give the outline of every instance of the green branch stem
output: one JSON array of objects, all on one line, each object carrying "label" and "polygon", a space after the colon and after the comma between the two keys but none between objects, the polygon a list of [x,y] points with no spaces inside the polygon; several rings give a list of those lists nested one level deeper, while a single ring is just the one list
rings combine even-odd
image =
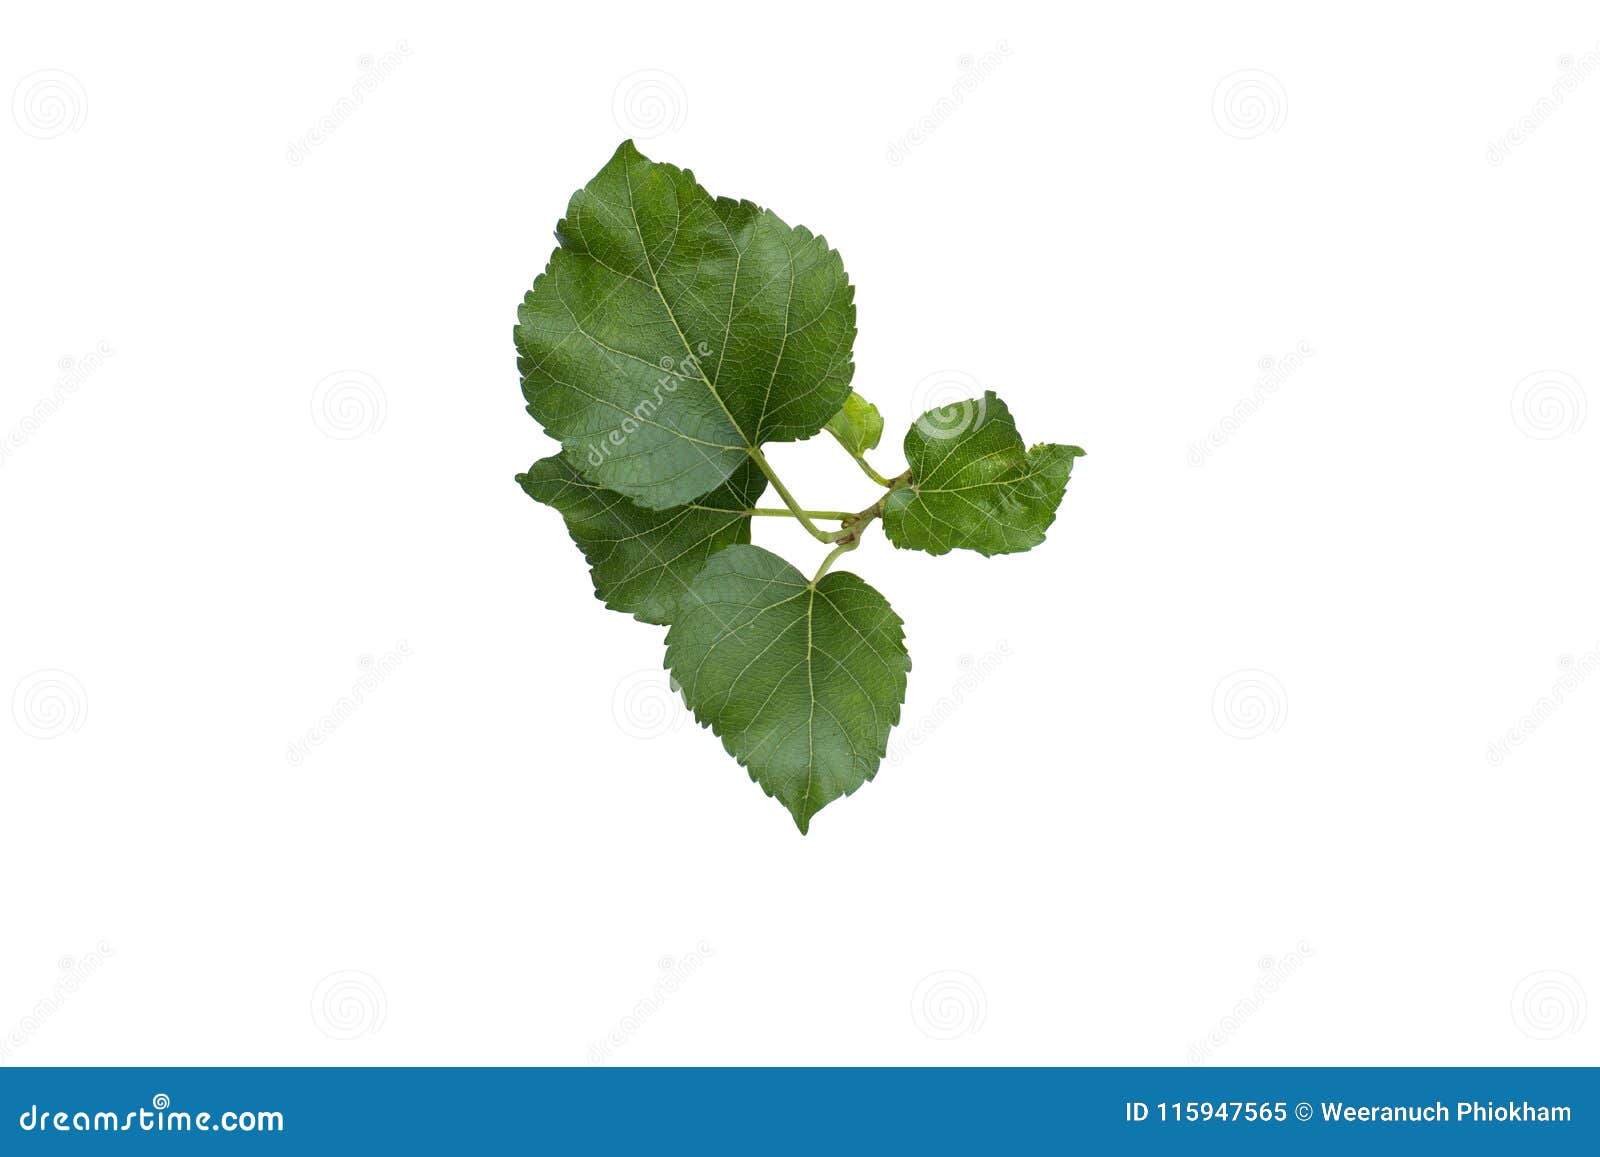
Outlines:
[{"label": "green branch stem", "polygon": [[[854,517],[850,512],[840,511],[824,511],[808,510],[803,513],[812,520],[837,521],[842,521]],[[750,516],[784,517],[789,518],[796,517],[795,512],[785,508],[753,508],[743,512]]]},{"label": "green branch stem", "polygon": [[[857,548],[860,544],[862,534],[873,521],[882,516],[889,496],[898,490],[910,485],[912,476],[909,470],[892,479],[880,476],[857,455],[851,455],[869,474],[887,488],[874,504],[858,512],[808,510],[801,507],[757,447],[751,447],[749,452],[752,458],[785,502],[785,508],[750,508],[745,513],[750,516],[793,517],[820,541],[830,544],[832,548],[811,580],[812,587],[826,574],[838,557]],[[816,526],[814,520],[841,522],[840,531],[831,533]]]},{"label": "green branch stem", "polygon": [[868,463],[863,455],[851,454],[853,459],[867,476],[879,485],[893,488],[892,480],[879,473]]},{"label": "green branch stem", "polygon": [[832,542],[834,536],[818,527],[812,520],[809,512],[802,508],[775,472],[758,446],[749,446],[748,451],[751,458],[777,491],[787,508],[806,530],[815,538],[823,542]]},{"label": "green branch stem", "polygon": [[893,479],[885,479],[884,483],[888,488],[874,504],[846,518],[843,523],[843,527],[852,533],[858,533],[873,520],[882,516],[889,498],[895,491],[909,486],[912,481],[909,470]]},{"label": "green branch stem", "polygon": [[842,533],[834,539],[835,547],[826,558],[812,581],[813,585],[823,576],[838,556],[859,546],[862,535],[871,523],[882,516],[889,498],[895,491],[910,485],[910,470],[893,479],[886,479],[885,484],[888,488],[874,504],[842,520],[841,527]]}]

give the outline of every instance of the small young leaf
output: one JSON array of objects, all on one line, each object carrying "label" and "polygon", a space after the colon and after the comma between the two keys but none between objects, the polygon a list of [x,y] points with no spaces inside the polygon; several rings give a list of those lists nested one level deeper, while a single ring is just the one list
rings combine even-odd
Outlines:
[{"label": "small young leaf", "polygon": [[1026,551],[1042,542],[1064,494],[1074,460],[1085,452],[1074,446],[1042,444],[1026,450],[1008,410],[991,390],[982,397],[933,410],[921,416],[906,435],[904,447],[912,478],[909,487],[895,491],[887,498],[883,517],[885,534],[897,547],[924,550],[937,556],[958,547],[989,555]]},{"label": "small young leaf", "polygon": [[878,446],[884,427],[883,419],[877,407],[856,392],[852,391],[839,411],[827,422],[826,429],[854,456],[859,457]]},{"label": "small young leaf", "polygon": [[813,586],[790,564],[760,547],[735,544],[715,554],[692,583],[667,635],[666,665],[683,689],[688,706],[760,785],[788,809],[803,834],[817,810],[874,776],[903,703],[910,661],[905,648],[902,623],[882,595],[853,574],[831,571]]},{"label": "small young leaf", "polygon": [[722,485],[762,442],[810,438],[840,408],[849,392],[855,324],[853,293],[839,256],[824,240],[749,202],[712,198],[686,170],[645,159],[629,141],[574,197],[556,231],[560,244],[519,309],[515,336],[524,393],[530,413],[563,444],[568,460],[590,480],[655,510],[682,505]]},{"label": "small young leaf", "polygon": [[766,480],[749,460],[737,468],[729,482],[691,505],[652,511],[584,479],[560,454],[539,461],[516,479],[531,497],[561,512],[571,536],[591,566],[596,595],[608,608],[628,613],[645,622],[667,625],[694,577],[712,554],[730,544],[750,542],[750,510],[766,487]]}]

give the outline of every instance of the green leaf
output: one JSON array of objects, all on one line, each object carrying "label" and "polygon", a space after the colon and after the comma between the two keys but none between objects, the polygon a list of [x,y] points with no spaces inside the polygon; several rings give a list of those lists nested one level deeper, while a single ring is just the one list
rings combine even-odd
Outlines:
[{"label": "green leaf", "polygon": [[647,159],[628,141],[572,201],[556,232],[560,245],[520,306],[515,338],[527,407],[587,479],[656,510],[682,505],[724,484],[762,442],[804,439],[816,434],[849,394],[855,324],[853,292],[839,256],[824,240],[747,201],[711,197],[686,170]]},{"label": "green leaf", "polygon": [[923,550],[939,556],[955,548],[972,549],[986,556],[1025,551],[1041,543],[1062,499],[1075,459],[1085,453],[1077,447],[1043,443],[1026,450],[1006,405],[991,390],[982,397],[935,409],[921,416],[906,435],[904,447],[911,474],[911,484],[888,495],[883,517],[886,536],[898,547]]},{"label": "green leaf", "polygon": [[869,450],[876,448],[880,441],[884,425],[883,419],[877,407],[853,390],[846,399],[842,407],[826,424],[826,429],[854,456],[859,458]]},{"label": "green leaf", "polygon": [[735,545],[716,553],[694,580],[667,634],[666,663],[698,719],[722,738],[724,746],[768,793],[787,807],[803,834],[817,810],[872,778],[886,750],[888,732],[898,720],[910,666],[901,622],[882,595],[853,574],[830,571],[814,587],[786,561],[757,546]]},{"label": "green leaf", "polygon": [[737,469],[728,483],[690,505],[652,511],[584,479],[561,454],[539,461],[516,479],[531,497],[561,512],[571,536],[591,566],[596,595],[608,608],[629,613],[646,622],[667,625],[694,577],[712,554],[730,544],[750,542],[750,510],[766,487],[766,480],[749,460]]},{"label": "green leaf", "polygon": [[[910,665],[901,621],[881,594],[854,575],[829,569],[880,519],[894,544],[941,554],[960,547],[990,554],[1026,550],[1044,540],[1081,449],[1060,445],[1025,447],[1006,408],[993,393],[925,413],[904,439],[909,470],[888,480],[864,460],[883,438],[883,415],[850,387],[855,323],[853,292],[839,256],[819,237],[750,202],[712,197],[687,170],[649,160],[625,141],[601,171],[571,199],[548,264],[521,302],[514,335],[527,409],[563,448],[517,477],[527,494],[557,510],[590,564],[596,595],[610,607],[667,627],[665,664],[689,707],[805,833],[817,811],[875,776],[902,708]],[[780,479],[761,447],[811,437],[825,427],[888,493],[859,513],[804,505]],[[750,544],[753,516],[792,516],[831,550],[812,581],[776,555]],[[754,505],[770,483],[784,509]]]}]

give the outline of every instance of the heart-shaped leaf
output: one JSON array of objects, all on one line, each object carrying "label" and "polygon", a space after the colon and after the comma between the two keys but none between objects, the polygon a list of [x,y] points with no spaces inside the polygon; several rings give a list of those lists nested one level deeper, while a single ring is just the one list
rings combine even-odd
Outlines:
[{"label": "heart-shaped leaf", "polygon": [[645,509],[619,494],[590,483],[560,454],[539,461],[516,479],[530,496],[562,513],[569,532],[591,566],[596,595],[609,607],[655,624],[667,624],[690,583],[711,555],[727,545],[750,542],[750,513],[767,482],[750,460],[737,468],[728,483],[688,505],[661,510]]},{"label": "heart-shaped leaf", "polygon": [[681,505],[721,486],[762,442],[804,439],[817,433],[848,397],[855,322],[853,292],[838,254],[822,239],[747,201],[712,198],[685,169],[648,160],[626,141],[602,170],[573,197],[557,231],[560,245],[520,306],[515,334],[525,399],[533,416],[562,443],[569,461],[591,481],[657,510]]},{"label": "heart-shaped leaf", "polygon": [[697,718],[723,739],[723,745],[765,790],[785,805],[804,834],[817,810],[872,778],[886,750],[888,734],[898,719],[910,666],[901,622],[882,595],[853,574],[831,571],[813,585],[783,559],[757,546],[736,545],[716,553],[692,583],[667,635],[666,662]]},{"label": "heart-shaped leaf", "polygon": [[923,550],[938,556],[958,547],[989,555],[1026,551],[1042,542],[1062,499],[1075,459],[1085,453],[1077,447],[1043,443],[1026,450],[1007,406],[990,390],[984,396],[932,410],[920,417],[905,437],[904,448],[911,475],[910,485],[887,496],[883,514],[885,535],[898,547]]}]

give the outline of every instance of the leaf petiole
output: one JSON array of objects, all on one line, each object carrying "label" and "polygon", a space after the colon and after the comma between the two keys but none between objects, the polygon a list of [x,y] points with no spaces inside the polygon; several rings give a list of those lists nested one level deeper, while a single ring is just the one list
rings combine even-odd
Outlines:
[{"label": "leaf petiole", "polygon": [[867,476],[879,485],[889,487],[893,485],[892,481],[875,470],[865,459],[863,455],[852,454],[853,459]]},{"label": "leaf petiole", "polygon": [[844,533],[834,539],[836,543],[859,540],[861,534],[873,520],[882,517],[889,498],[896,490],[903,489],[911,484],[911,474],[909,470],[893,479],[883,481],[888,489],[874,504],[854,514],[846,516],[842,521],[841,529]]},{"label": "leaf petiole", "polygon": [[[814,520],[841,521],[854,517],[851,513],[840,511],[817,511],[809,510],[804,512],[806,516]],[[753,508],[745,511],[745,515],[795,518],[795,512],[788,509],[772,508]]]},{"label": "leaf petiole", "polygon": [[834,536],[818,527],[813,521],[808,511],[804,510],[777,475],[758,446],[751,445],[747,447],[749,455],[776,490],[790,512],[813,537],[823,542],[832,542]]},{"label": "leaf petiole", "polygon": [[836,559],[843,554],[855,549],[859,546],[860,538],[853,533],[845,536],[824,559],[819,568],[812,578],[809,585],[814,588],[830,568]]}]

